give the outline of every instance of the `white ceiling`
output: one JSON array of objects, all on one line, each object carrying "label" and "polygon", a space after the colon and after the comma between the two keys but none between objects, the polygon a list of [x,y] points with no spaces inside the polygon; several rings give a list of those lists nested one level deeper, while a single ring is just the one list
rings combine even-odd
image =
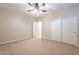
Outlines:
[{"label": "white ceiling", "polygon": [[77,6],[78,5],[79,7],[79,4],[75,3],[48,3],[47,6],[47,8],[55,11],[61,11],[69,9]]},{"label": "white ceiling", "polygon": [[[78,13],[79,8],[79,4],[77,3],[46,3],[46,7],[48,11],[57,12],[63,12],[64,10],[64,12],[77,11]],[[29,4],[25,3],[0,3],[0,8],[1,8],[13,11],[18,11],[16,12],[20,11],[18,12],[23,12],[27,14],[28,14],[27,10],[31,7],[27,5]]]}]

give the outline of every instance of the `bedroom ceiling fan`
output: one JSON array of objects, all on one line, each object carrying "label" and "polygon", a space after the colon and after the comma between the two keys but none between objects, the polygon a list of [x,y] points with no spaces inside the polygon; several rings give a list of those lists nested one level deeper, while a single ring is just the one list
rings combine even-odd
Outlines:
[{"label": "bedroom ceiling fan", "polygon": [[46,4],[44,3],[29,3],[27,4],[33,8],[31,9],[26,11],[33,12],[33,14],[39,15],[38,14],[47,12],[46,7],[45,9]]}]

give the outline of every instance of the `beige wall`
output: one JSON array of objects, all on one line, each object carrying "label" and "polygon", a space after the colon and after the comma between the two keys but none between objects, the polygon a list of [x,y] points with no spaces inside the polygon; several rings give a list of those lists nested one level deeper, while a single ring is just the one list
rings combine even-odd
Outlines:
[{"label": "beige wall", "polygon": [[52,17],[51,16],[53,15],[46,15],[45,17],[41,17],[40,19],[42,22],[42,37],[43,39],[47,39],[50,40],[51,38],[51,22],[50,24]]},{"label": "beige wall", "polygon": [[57,17],[56,19],[52,19],[50,23],[51,23],[51,40],[60,41],[62,41],[61,35],[62,33],[61,29],[62,31],[61,26],[62,28],[61,23],[62,25],[61,21],[61,17]]},{"label": "beige wall", "polygon": [[23,39],[27,39],[32,38],[32,20],[31,22],[32,18],[28,16],[26,16],[25,15],[18,13],[20,14],[9,11],[0,9],[0,42],[4,42],[14,40]]},{"label": "beige wall", "polygon": [[42,38],[45,39],[50,39],[50,21],[45,19],[45,20],[42,21]]}]

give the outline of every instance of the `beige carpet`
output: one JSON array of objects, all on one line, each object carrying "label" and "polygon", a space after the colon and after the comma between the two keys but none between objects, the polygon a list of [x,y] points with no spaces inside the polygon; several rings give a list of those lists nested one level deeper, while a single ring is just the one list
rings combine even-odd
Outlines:
[{"label": "beige carpet", "polygon": [[8,44],[2,45],[0,45],[0,54],[5,54],[10,55],[8,54],[13,55],[73,55],[71,54],[75,55],[79,54],[79,48],[72,45],[63,43],[50,40],[39,39],[37,38],[32,38],[34,39],[30,39],[16,42]]}]

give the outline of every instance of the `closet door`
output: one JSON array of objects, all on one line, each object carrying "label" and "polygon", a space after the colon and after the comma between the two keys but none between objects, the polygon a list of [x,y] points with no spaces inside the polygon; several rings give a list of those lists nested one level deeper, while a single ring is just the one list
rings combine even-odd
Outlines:
[{"label": "closet door", "polygon": [[76,45],[77,41],[77,18],[75,17],[70,17],[66,18],[63,18],[62,21],[62,42],[66,42],[67,43]]},{"label": "closet door", "polygon": [[61,41],[61,20],[62,19],[58,18],[51,21],[51,40],[60,41]]}]

